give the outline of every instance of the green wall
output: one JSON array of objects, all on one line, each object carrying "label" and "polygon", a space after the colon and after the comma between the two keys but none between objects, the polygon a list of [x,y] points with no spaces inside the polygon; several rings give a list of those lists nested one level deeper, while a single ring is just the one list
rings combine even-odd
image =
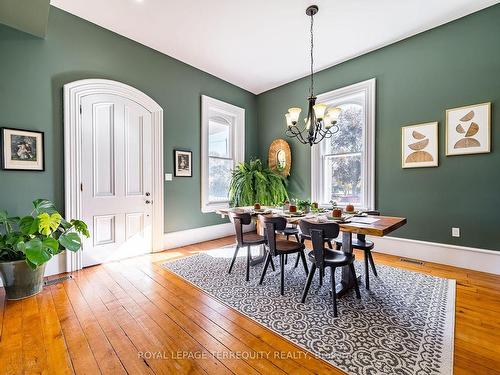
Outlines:
[{"label": "green wall", "polygon": [[[393,234],[395,236],[428,241],[500,250],[500,153],[496,146],[500,133],[500,4],[490,8],[323,71],[317,74],[315,81],[316,92],[321,93],[375,77],[377,81],[376,136],[376,206],[383,214],[408,217],[408,224]],[[492,152],[488,154],[446,157],[444,149],[445,141],[445,110],[451,108],[489,101],[493,103],[492,129]],[[307,79],[301,79],[259,95],[257,100],[259,113],[259,144],[261,158],[267,158],[267,149],[274,138],[283,137],[285,127],[284,114],[291,105],[305,108],[308,85]],[[439,120],[439,168],[401,169],[401,127],[405,125]],[[292,196],[307,198],[310,194],[310,148],[291,139],[292,163],[290,186]],[[461,238],[451,238],[451,226],[461,228]]]},{"label": "green wall", "polygon": [[0,209],[6,209],[13,214],[23,214],[29,209],[31,200],[42,197],[54,200],[59,208],[64,205],[62,94],[63,85],[76,80],[88,78],[105,78],[119,81],[133,86],[149,95],[164,108],[164,172],[173,172],[173,149],[176,147],[193,150],[193,178],[176,178],[171,182],[165,182],[165,232],[175,231],[225,222],[214,214],[201,214],[200,206],[200,95],[205,94],[246,109],[246,157],[257,155],[256,109],[256,96],[235,86],[167,56],[55,8],[51,7],[46,39],[40,39],[0,24],[0,126],[34,129],[45,132],[46,172],[0,171]]}]

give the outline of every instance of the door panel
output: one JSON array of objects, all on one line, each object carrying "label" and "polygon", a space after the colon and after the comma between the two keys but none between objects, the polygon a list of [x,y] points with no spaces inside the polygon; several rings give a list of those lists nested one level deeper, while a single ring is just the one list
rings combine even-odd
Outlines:
[{"label": "door panel", "polygon": [[152,201],[151,197],[152,181],[152,123],[150,113],[134,101],[116,95],[94,94],[82,98],[82,198],[83,218],[90,226],[91,238],[84,241],[83,254],[83,267],[145,253],[152,251]]}]

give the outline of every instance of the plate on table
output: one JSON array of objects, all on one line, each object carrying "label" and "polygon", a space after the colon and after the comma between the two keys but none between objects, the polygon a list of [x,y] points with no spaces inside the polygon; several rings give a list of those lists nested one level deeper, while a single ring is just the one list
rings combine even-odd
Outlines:
[{"label": "plate on table", "polygon": [[347,220],[351,217],[347,217],[335,218],[331,216],[327,216],[327,218],[329,221],[333,221],[337,223],[348,223],[351,222]]},{"label": "plate on table", "polygon": [[288,217],[300,217],[305,216],[305,213],[302,211],[293,212],[287,211],[283,211],[283,216]]}]

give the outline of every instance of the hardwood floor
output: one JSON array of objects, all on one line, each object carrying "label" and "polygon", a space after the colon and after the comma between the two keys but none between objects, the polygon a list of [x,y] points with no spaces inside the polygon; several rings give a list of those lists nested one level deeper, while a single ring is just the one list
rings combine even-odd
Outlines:
[{"label": "hardwood floor", "polygon": [[[173,274],[159,267],[162,262],[230,244],[234,238],[230,237],[181,248],[90,268],[73,274],[73,279],[47,287],[39,295],[20,301],[5,301],[4,290],[0,289],[0,374],[29,374],[33,373],[58,374],[126,374],[175,374],[179,373],[206,374],[341,374],[342,372],[304,352],[298,347],[210,297]],[[398,257],[374,253],[375,262],[457,280],[456,318],[454,360],[454,374],[500,374],[500,276],[430,263],[419,265],[401,262]]]}]

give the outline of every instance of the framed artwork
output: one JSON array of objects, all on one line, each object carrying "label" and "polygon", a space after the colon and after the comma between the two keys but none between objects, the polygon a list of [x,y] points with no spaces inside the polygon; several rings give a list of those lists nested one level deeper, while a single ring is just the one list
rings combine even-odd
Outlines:
[{"label": "framed artwork", "polygon": [[174,176],[179,177],[192,177],[192,152],[190,151],[178,150],[174,150]]},{"label": "framed artwork", "polygon": [[456,155],[485,153],[490,152],[491,114],[491,102],[479,104],[446,110],[446,156]]},{"label": "framed artwork", "polygon": [[268,160],[269,168],[286,177],[290,174],[291,164],[291,152],[289,144],[285,140],[281,139],[276,139],[271,143],[268,153]]},{"label": "framed artwork", "polygon": [[402,127],[402,168],[430,167],[434,167],[438,166],[438,122],[420,124]]},{"label": "framed artwork", "polygon": [[19,170],[44,171],[44,133],[42,132],[2,127],[0,130],[0,142],[2,165],[2,169],[7,170]]}]

